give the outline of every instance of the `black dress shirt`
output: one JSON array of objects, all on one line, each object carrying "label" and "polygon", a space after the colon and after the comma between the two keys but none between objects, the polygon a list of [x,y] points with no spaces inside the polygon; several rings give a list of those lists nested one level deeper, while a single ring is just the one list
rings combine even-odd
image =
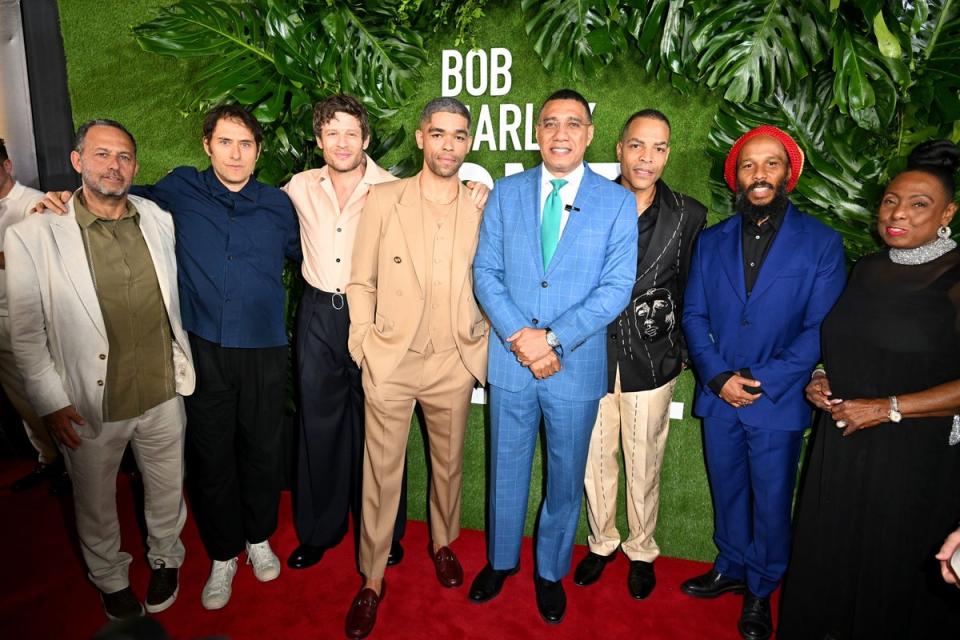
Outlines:
[{"label": "black dress shirt", "polygon": [[285,292],[282,281],[285,258],[300,260],[299,224],[293,206],[286,194],[253,178],[238,192],[229,191],[209,168],[203,172],[191,167],[180,167],[172,171],[154,185],[133,187],[131,193],[149,198],[171,213],[174,219],[182,323],[187,332],[224,347],[257,348],[285,346],[287,342],[284,318]]},{"label": "black dress shirt", "polygon": [[[759,226],[754,222],[746,218],[742,218],[742,247],[744,280],[746,296],[750,296],[769,250],[784,219],[786,210],[770,216]],[[748,378],[753,377],[749,369],[744,369],[738,372],[729,371],[718,374],[707,384],[718,396],[728,380],[736,373]]]}]

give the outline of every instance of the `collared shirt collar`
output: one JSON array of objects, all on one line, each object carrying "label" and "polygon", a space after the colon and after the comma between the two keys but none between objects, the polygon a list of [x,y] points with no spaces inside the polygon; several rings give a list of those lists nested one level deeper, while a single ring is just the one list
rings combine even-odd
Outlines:
[{"label": "collared shirt collar", "polygon": [[779,229],[782,224],[790,204],[781,212],[769,216],[762,227],[755,224],[746,218],[744,218],[744,228],[750,228],[761,229],[767,227],[768,224],[775,231],[779,230]]},{"label": "collared shirt collar", "polygon": [[[75,216],[78,224],[83,228],[88,228],[95,223],[105,219],[98,216],[89,210],[85,203],[85,200],[81,189],[74,193],[74,204]],[[126,202],[126,210],[120,219],[132,218],[136,219],[139,215],[129,198]]]},{"label": "collared shirt collar", "polygon": [[[566,175],[561,178],[568,182],[561,188],[565,191],[569,189],[568,193],[576,194],[578,190],[585,172],[585,164],[581,162],[578,167]],[[541,165],[541,191],[548,193],[552,190],[551,180],[558,178],[549,172],[545,165]]]},{"label": "collared shirt collar", "polygon": [[259,200],[260,184],[252,174],[247,182],[240,191],[234,192],[227,188],[216,175],[211,165],[203,173],[207,183],[214,194],[237,194],[242,196],[248,200],[255,202]]},{"label": "collared shirt collar", "polygon": [[8,199],[16,199],[22,196],[25,189],[26,188],[17,181],[14,181],[14,184],[9,193],[5,196],[0,199],[2,201]]}]

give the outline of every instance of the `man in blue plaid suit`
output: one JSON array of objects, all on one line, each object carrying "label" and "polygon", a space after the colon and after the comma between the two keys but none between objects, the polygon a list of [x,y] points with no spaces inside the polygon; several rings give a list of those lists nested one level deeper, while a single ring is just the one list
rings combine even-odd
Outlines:
[{"label": "man in blue plaid suit", "polygon": [[488,345],[491,425],[491,465],[488,563],[471,586],[470,599],[484,603],[498,594],[507,576],[516,573],[528,499],[531,467],[541,416],[546,428],[547,487],[537,534],[536,556],[536,591],[538,608],[545,621],[556,624],[563,618],[566,602],[561,580],[570,570],[572,547],[578,522],[588,446],[599,403],[607,388],[605,328],[627,304],[636,273],[637,235],[635,200],[628,190],[594,173],[582,160],[594,134],[589,104],[579,93],[566,89],[553,93],[542,106],[535,131],[544,164],[496,183],[485,210],[474,266],[474,290],[496,333]]}]

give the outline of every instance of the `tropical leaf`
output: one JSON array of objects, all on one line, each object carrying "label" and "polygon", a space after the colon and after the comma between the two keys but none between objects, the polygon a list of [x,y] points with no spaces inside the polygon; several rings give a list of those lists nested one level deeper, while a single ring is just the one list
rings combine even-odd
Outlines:
[{"label": "tropical leaf", "polygon": [[623,25],[611,19],[611,4],[601,0],[523,0],[521,6],[526,16],[525,30],[534,40],[534,49],[540,57],[545,68],[568,78],[575,78],[581,75],[593,75],[611,60],[615,52],[619,53],[626,49],[626,39]]},{"label": "tropical leaf", "polygon": [[818,0],[735,0],[731,2],[700,2],[703,13],[697,19],[698,25],[692,37],[699,77],[709,87],[724,90],[724,99],[734,102],[755,102],[771,96],[777,89],[791,90],[826,56],[828,35],[826,28],[828,21],[824,4]]}]

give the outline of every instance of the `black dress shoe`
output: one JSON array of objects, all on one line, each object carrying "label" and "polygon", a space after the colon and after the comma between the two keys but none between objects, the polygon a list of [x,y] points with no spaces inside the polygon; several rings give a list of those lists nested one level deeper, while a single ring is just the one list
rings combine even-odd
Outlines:
[{"label": "black dress shoe", "polygon": [[37,463],[30,472],[13,482],[10,487],[12,491],[17,492],[25,491],[33,488],[39,485],[49,478],[54,477],[63,470],[63,465],[55,463],[49,464]]},{"label": "black dress shoe", "polygon": [[550,581],[537,576],[535,580],[536,594],[536,599],[539,612],[544,621],[551,624],[557,624],[561,622],[565,612],[566,604],[566,597],[561,581]]},{"label": "black dress shoe", "polygon": [[606,565],[616,559],[617,550],[606,556],[590,552],[577,565],[574,576],[574,583],[580,586],[586,586],[594,583],[600,578]]},{"label": "black dress shoe", "polygon": [[738,629],[742,638],[746,640],[767,640],[771,637],[773,629],[769,598],[756,596],[748,592],[744,597],[741,614],[738,624]]},{"label": "black dress shoe", "polygon": [[725,593],[743,593],[747,590],[744,581],[727,577],[721,574],[712,567],[708,572],[685,581],[681,586],[681,591],[687,595],[699,598],[714,598]]},{"label": "black dress shoe", "polygon": [[318,563],[322,558],[326,549],[320,546],[301,544],[293,552],[289,557],[286,564],[293,569],[304,569],[312,566]]},{"label": "black dress shoe", "polygon": [[509,570],[496,570],[488,563],[478,574],[475,578],[471,586],[469,594],[469,598],[472,602],[479,603],[487,602],[497,596],[500,592],[507,577],[514,575],[519,571],[519,565]]},{"label": "black dress shoe", "polygon": [[404,550],[399,541],[393,541],[391,546],[387,561],[387,566],[393,566],[399,564],[402,560],[404,556]]},{"label": "black dress shoe", "polygon": [[628,590],[631,596],[635,599],[641,600],[647,598],[652,592],[656,584],[656,580],[654,570],[653,562],[637,561],[631,561],[627,580]]}]

